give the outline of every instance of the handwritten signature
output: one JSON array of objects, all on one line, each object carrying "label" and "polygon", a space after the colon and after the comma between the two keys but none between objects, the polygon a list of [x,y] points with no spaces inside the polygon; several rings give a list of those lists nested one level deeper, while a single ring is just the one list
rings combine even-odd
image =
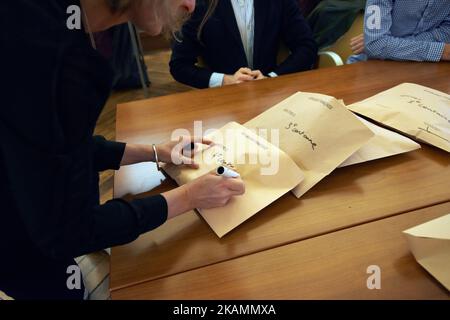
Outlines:
[{"label": "handwritten signature", "polygon": [[408,95],[402,95],[402,97],[409,98],[409,102],[408,100],[407,103],[415,105],[418,107],[428,111],[434,114],[443,119],[449,123],[450,123],[450,119],[448,117],[437,110],[425,104],[421,98],[416,97]]},{"label": "handwritten signature", "polygon": [[221,152],[217,152],[212,155],[212,159],[215,159],[219,165],[225,166],[232,169],[235,169],[235,167],[232,163],[225,160],[225,157],[223,153]]},{"label": "handwritten signature", "polygon": [[317,142],[316,144],[313,140],[305,131],[298,129],[298,124],[296,123],[290,122],[288,126],[284,128],[287,130],[289,130],[294,133],[297,134],[309,142],[313,151],[317,146]]}]

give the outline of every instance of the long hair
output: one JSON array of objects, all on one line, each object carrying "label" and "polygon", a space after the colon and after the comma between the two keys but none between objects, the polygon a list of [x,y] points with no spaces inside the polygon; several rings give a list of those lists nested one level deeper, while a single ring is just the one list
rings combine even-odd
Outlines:
[{"label": "long hair", "polygon": [[204,27],[206,23],[213,14],[218,4],[218,1],[220,0],[208,0],[209,4],[208,8],[204,17],[199,27],[197,35],[198,40],[201,42],[201,34]]},{"label": "long hair", "polygon": [[[130,6],[133,0],[106,0],[108,5],[110,9],[113,13],[119,13],[126,11]],[[197,36],[200,41],[202,31],[206,23],[212,15],[214,12],[217,6],[219,0],[206,0],[208,3],[208,8],[204,17],[201,23],[200,23],[197,35]],[[175,34],[175,32],[171,33]],[[172,27],[174,26],[169,26]]]}]

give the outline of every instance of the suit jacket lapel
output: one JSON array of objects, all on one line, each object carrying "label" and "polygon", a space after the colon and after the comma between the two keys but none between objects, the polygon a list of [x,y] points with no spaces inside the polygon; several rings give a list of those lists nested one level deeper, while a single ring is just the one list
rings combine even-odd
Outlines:
[{"label": "suit jacket lapel", "polygon": [[264,28],[266,21],[269,8],[269,4],[264,0],[254,0],[255,25],[254,33],[254,63],[255,69],[259,63],[260,51],[261,53],[260,46],[263,40],[264,42]]},{"label": "suit jacket lapel", "polygon": [[241,36],[238,27],[237,22],[233,8],[230,0],[220,0],[219,3],[219,11],[221,12],[222,18],[225,24],[232,36],[234,40],[239,47],[245,62],[247,61],[244,48],[242,42]]}]

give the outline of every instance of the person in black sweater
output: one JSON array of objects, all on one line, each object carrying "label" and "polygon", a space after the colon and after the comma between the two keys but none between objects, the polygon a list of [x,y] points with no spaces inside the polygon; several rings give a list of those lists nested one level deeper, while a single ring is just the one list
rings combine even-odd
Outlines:
[{"label": "person in black sweater", "polygon": [[[96,122],[110,91],[112,71],[105,59],[93,48],[88,31],[99,31],[130,20],[151,34],[156,34],[175,25],[180,16],[193,11],[196,0],[172,0],[162,2],[158,0],[67,0],[2,0],[0,4],[0,59],[3,80],[1,84],[2,100],[0,110],[0,254],[0,290],[16,299],[79,299],[83,297],[83,290],[70,290],[67,286],[67,268],[75,264],[74,257],[112,246],[124,244],[134,240],[141,234],[156,228],[171,218],[195,208],[210,208],[224,205],[232,197],[244,193],[244,185],[241,179],[225,179],[212,174],[206,175],[184,186],[160,195],[129,202],[118,199],[99,205],[98,172],[107,169],[117,169],[121,166],[155,159],[153,146],[127,144],[107,141],[102,137],[93,135]],[[85,28],[71,30],[67,28],[68,8],[73,5],[82,9]],[[161,162],[172,162],[171,151],[180,141],[156,145],[156,152]],[[191,137],[183,137],[182,144],[191,145]],[[178,159],[189,162],[182,154],[177,154]]]},{"label": "person in black sweater", "polygon": [[[176,80],[184,84],[197,88],[215,87],[279,76],[312,69],[317,58],[317,47],[308,24],[302,15],[299,7],[298,0],[231,0],[220,1],[210,19],[208,19],[199,34],[199,27],[203,24],[204,18],[208,11],[208,2],[200,0],[191,18],[182,28],[181,41],[174,41],[170,67],[171,73]],[[276,61],[282,44],[290,51],[284,61]],[[198,64],[200,58],[204,65]]]}]

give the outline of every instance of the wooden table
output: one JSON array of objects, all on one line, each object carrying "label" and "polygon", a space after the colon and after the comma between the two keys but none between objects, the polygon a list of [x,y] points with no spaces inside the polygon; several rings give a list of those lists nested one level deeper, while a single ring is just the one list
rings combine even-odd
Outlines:
[{"label": "wooden table", "polygon": [[[336,170],[299,200],[289,193],[220,240],[194,211],[169,221],[158,229],[142,236],[136,242],[112,249],[111,268],[111,290],[113,299],[138,298],[143,299],[202,298],[241,299],[358,298],[450,298],[448,292],[416,263],[406,246],[402,230],[450,212],[450,154],[424,144],[422,150]],[[403,82],[413,82],[450,93],[450,64],[410,63],[371,61],[354,65],[318,70],[229,87],[196,91],[120,105],[117,111],[117,140],[136,143],[156,143],[168,140],[173,130],[180,128],[192,130],[194,121],[202,120],[204,129],[219,128],[230,121],[245,122],[296,92],[301,91],[324,93],[344,100],[348,104],[358,101]],[[142,197],[161,192],[177,186],[158,172],[153,164],[141,164],[123,168],[115,174],[115,197]],[[366,269],[371,263],[382,267],[383,286],[381,290],[368,290],[366,286]]]}]

